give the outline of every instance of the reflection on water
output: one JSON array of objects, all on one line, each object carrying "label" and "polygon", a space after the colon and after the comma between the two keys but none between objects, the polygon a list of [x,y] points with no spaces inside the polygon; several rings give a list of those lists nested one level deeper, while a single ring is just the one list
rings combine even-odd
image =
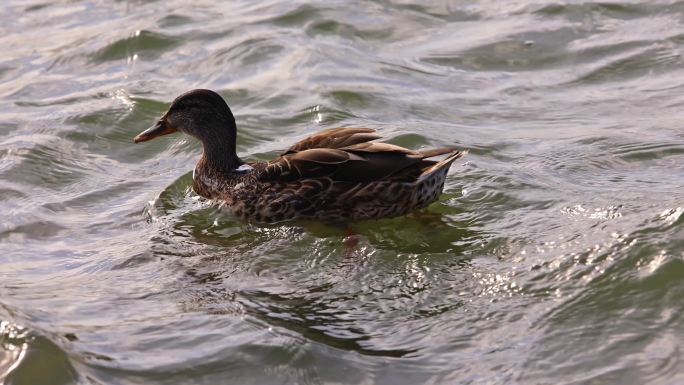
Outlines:
[{"label": "reflection on water", "polygon": [[[534,383],[583,383],[672,384],[684,381],[681,348],[684,242],[684,162],[682,48],[684,4],[676,1],[605,2],[532,0],[455,2],[363,1],[341,4],[325,2],[166,2],[77,0],[66,3],[9,0],[1,12],[0,111],[0,380],[7,384],[347,383],[351,384]],[[268,159],[298,139],[325,127],[361,125],[378,129],[392,143],[413,148],[448,145],[470,149],[470,154],[451,169],[442,198],[429,208],[401,218],[353,223],[346,229],[311,223],[286,223],[264,226],[237,222],[190,191],[192,169],[201,147],[189,137],[169,136],[141,147],[132,145],[132,137],[156,119],[177,94],[196,87],[214,88],[227,99],[238,119],[240,155],[246,159]]]}]

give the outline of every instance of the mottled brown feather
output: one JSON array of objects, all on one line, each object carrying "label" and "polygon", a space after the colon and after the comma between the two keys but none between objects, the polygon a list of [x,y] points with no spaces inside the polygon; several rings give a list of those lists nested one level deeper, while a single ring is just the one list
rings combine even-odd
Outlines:
[{"label": "mottled brown feather", "polygon": [[[297,153],[285,155],[273,161],[269,162],[263,180],[276,180],[327,176],[336,181],[363,182],[369,182],[387,177],[419,163],[423,160],[422,156],[416,153],[397,146],[380,143],[374,143],[374,147],[366,146],[362,149],[355,148],[331,149],[309,149]],[[429,165],[426,164],[415,169],[415,175],[420,174],[420,170]]]},{"label": "mottled brown feather", "polygon": [[424,158],[429,158],[442,155],[449,154],[456,152],[457,152],[457,149],[453,147],[440,147],[440,148],[421,150],[417,152]]},{"label": "mottled brown feather", "polygon": [[281,155],[285,155],[294,153],[309,149],[320,148],[338,148],[350,146],[356,144],[371,141],[382,137],[374,132],[376,131],[369,128],[351,128],[345,127],[343,128],[336,128],[320,131],[308,137],[301,140],[293,145]]},{"label": "mottled brown feather", "polygon": [[377,153],[395,153],[417,156],[421,155],[418,152],[411,150],[395,145],[387,143],[361,143],[353,145],[342,148],[342,150],[354,152]]},{"label": "mottled brown feather", "polygon": [[[369,129],[344,128],[328,130],[305,139],[289,149],[287,153],[267,163],[253,163],[255,170],[249,177],[254,180],[240,189],[254,196],[252,203],[244,201],[235,189],[228,189],[217,196],[208,190],[206,184],[194,183],[196,191],[206,197],[221,199],[236,207],[233,211],[246,218],[270,222],[296,218],[306,218],[319,219],[331,222],[355,219],[394,216],[425,206],[436,200],[442,190],[447,171],[451,163],[466,154],[448,147],[415,151],[391,144],[365,141],[348,145],[342,145],[360,140],[355,135],[367,135]],[[442,161],[434,161],[426,158],[448,154]]]}]

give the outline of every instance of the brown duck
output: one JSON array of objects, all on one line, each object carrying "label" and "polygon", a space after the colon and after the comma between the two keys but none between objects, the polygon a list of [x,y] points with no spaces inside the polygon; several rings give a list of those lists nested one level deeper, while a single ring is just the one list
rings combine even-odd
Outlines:
[{"label": "brown duck", "polygon": [[[436,200],[442,191],[447,173],[451,163],[467,153],[449,147],[415,151],[391,144],[371,142],[382,137],[371,128],[337,128],[321,131],[296,143],[275,159],[267,162],[244,163],[236,154],[236,124],[232,112],[221,96],[210,90],[196,89],[183,94],[175,99],[167,112],[151,127],[135,137],[133,142],[138,143],[178,131],[191,135],[202,142],[203,152],[193,172],[193,188],[200,196],[222,203],[236,216],[242,219],[261,222],[274,222],[296,219],[310,219],[338,223],[351,220],[399,216],[428,205]],[[448,154],[443,160],[435,161],[426,158]]]}]

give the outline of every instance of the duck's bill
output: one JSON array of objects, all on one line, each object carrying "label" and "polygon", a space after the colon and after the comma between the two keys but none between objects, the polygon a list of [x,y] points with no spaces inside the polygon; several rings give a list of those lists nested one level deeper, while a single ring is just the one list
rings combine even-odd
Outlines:
[{"label": "duck's bill", "polygon": [[161,136],[177,132],[175,128],[166,123],[165,119],[160,119],[156,124],[139,134],[134,138],[134,143],[138,143],[150,140],[155,138]]}]

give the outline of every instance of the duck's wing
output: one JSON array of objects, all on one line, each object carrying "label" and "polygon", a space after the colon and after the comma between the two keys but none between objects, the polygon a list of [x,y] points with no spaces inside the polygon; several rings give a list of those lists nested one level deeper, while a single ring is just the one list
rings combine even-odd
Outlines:
[{"label": "duck's wing", "polygon": [[381,138],[381,136],[377,134],[375,130],[368,128],[355,128],[346,127],[342,128],[336,128],[320,131],[296,143],[280,155],[293,154],[302,151],[311,149],[326,148],[337,149],[347,147]]},{"label": "duck's wing", "polygon": [[363,182],[379,181],[388,178],[409,182],[417,179],[423,171],[437,163],[426,158],[446,153],[452,152],[454,149],[447,148],[423,151],[415,151],[387,143],[370,143],[362,138],[354,139],[353,135],[373,133],[366,131],[362,131],[345,135],[349,141],[359,140],[355,144],[343,146],[339,145],[340,141],[335,136],[330,143],[337,144],[337,147],[319,148],[321,147],[308,148],[302,144],[303,150],[290,150],[280,157],[268,163],[261,174],[261,180],[267,180],[285,182],[312,178],[327,177],[334,181]]}]

